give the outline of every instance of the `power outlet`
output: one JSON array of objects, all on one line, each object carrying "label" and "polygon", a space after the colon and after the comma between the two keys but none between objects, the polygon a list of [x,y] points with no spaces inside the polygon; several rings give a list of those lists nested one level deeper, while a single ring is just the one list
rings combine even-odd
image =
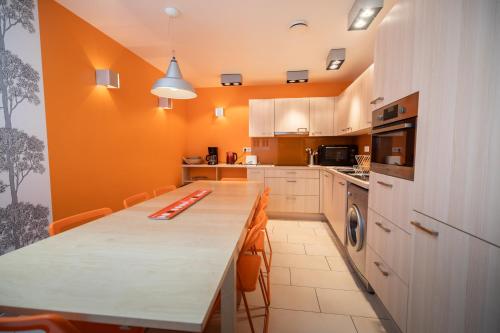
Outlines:
[{"label": "power outlet", "polygon": [[369,153],[370,151],[370,146],[366,145],[365,147],[364,145],[364,151],[365,153]]},{"label": "power outlet", "polygon": [[247,152],[250,153],[251,151],[251,147],[244,147],[243,150],[243,152]]}]

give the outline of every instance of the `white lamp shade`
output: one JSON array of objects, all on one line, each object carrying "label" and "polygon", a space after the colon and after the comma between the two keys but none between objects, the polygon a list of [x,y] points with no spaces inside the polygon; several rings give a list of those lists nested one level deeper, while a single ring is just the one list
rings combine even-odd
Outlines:
[{"label": "white lamp shade", "polygon": [[169,65],[166,75],[162,78],[156,81],[151,90],[151,93],[157,96],[166,98],[179,99],[191,99],[197,97],[197,95],[193,88],[191,84],[183,79],[177,62],[175,57],[173,57]]}]

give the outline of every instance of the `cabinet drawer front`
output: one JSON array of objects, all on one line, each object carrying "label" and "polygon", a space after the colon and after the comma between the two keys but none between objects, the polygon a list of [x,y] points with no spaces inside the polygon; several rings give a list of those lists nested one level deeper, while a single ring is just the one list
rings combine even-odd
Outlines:
[{"label": "cabinet drawer front", "polygon": [[247,179],[249,180],[260,181],[264,182],[265,170],[263,169],[249,169],[248,167],[247,172]]},{"label": "cabinet drawer front", "polygon": [[403,282],[377,254],[373,250],[370,246],[367,246],[366,261],[366,276],[369,282],[396,323],[403,332],[406,330],[408,299],[408,288]]},{"label": "cabinet drawer front", "polygon": [[270,188],[272,193],[276,195],[319,195],[319,179],[311,179],[297,178],[266,178],[265,184]]},{"label": "cabinet drawer front", "polygon": [[368,216],[367,241],[370,246],[389,266],[402,280],[404,283],[408,284],[409,280],[411,242],[411,238],[410,234],[404,231],[389,221],[373,211],[372,209],[368,209]]},{"label": "cabinet drawer front", "polygon": [[265,170],[265,177],[271,177],[275,178],[280,177],[285,178],[319,178],[319,170],[315,170],[293,169],[288,169],[270,168]]},{"label": "cabinet drawer front", "polygon": [[413,194],[413,182],[395,177],[383,175],[378,173],[370,172],[369,200],[368,205],[371,209],[409,233],[411,232],[411,230],[409,222],[411,218],[411,208],[410,203],[412,202]]},{"label": "cabinet drawer front", "polygon": [[267,210],[271,212],[282,212],[305,213],[319,213],[319,196],[305,196],[283,195],[270,195],[269,205]]}]

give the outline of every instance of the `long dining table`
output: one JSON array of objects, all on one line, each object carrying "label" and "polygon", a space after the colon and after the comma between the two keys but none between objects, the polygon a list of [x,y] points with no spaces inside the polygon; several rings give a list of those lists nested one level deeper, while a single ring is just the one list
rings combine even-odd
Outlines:
[{"label": "long dining table", "polygon": [[[221,293],[221,332],[236,332],[236,260],[261,192],[262,184],[258,182],[232,182],[198,181],[165,194],[28,246],[0,256],[0,311],[14,314],[57,313],[68,319],[121,325],[195,332],[202,332],[207,322],[219,292]],[[211,189],[212,193],[170,220],[153,220],[147,216],[199,189]]]}]

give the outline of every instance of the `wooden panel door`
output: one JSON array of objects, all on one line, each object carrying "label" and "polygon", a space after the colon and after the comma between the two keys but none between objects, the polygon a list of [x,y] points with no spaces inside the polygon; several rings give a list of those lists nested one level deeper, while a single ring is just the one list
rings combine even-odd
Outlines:
[{"label": "wooden panel door", "polygon": [[309,122],[309,98],[287,98],[285,99],[275,99],[275,132],[280,132],[284,133],[291,132],[293,133],[298,132],[308,132],[310,127]]},{"label": "wooden panel door", "polygon": [[414,208],[420,212],[500,246],[500,207],[499,203],[500,193],[500,111],[500,69],[498,63],[500,56],[500,2],[493,0],[420,0],[416,6],[417,16],[416,27],[419,32],[415,43],[414,80],[415,89],[420,91],[416,154],[415,180],[416,192]]},{"label": "wooden panel door", "polygon": [[323,213],[332,227],[333,228],[333,184],[334,175],[327,172],[322,172],[321,176],[322,184],[322,201]]},{"label": "wooden panel door", "polygon": [[347,206],[347,183],[344,178],[339,176],[335,175],[333,181],[333,197],[332,199],[333,203],[332,210],[332,226],[339,239],[344,243],[346,236],[345,226],[346,222]]},{"label": "wooden panel door", "polygon": [[409,311],[407,331],[411,333],[431,333],[452,332],[456,333],[477,332],[500,332],[500,248],[496,247],[470,235],[416,212],[413,223],[418,223],[420,227],[414,227],[412,257],[412,274],[410,282]]},{"label": "wooden panel door", "polygon": [[249,137],[269,137],[274,136],[274,99],[250,99],[249,102]]},{"label": "wooden panel door", "polygon": [[362,105],[361,112],[359,116],[359,122],[358,129],[361,130],[368,129],[372,127],[372,107],[369,102],[372,100],[373,92],[374,68],[373,64],[366,69],[360,77],[361,78],[360,97],[360,104]]},{"label": "wooden panel door", "polygon": [[315,97],[309,99],[310,107],[309,106],[310,118],[310,136],[334,136],[334,97]]}]

